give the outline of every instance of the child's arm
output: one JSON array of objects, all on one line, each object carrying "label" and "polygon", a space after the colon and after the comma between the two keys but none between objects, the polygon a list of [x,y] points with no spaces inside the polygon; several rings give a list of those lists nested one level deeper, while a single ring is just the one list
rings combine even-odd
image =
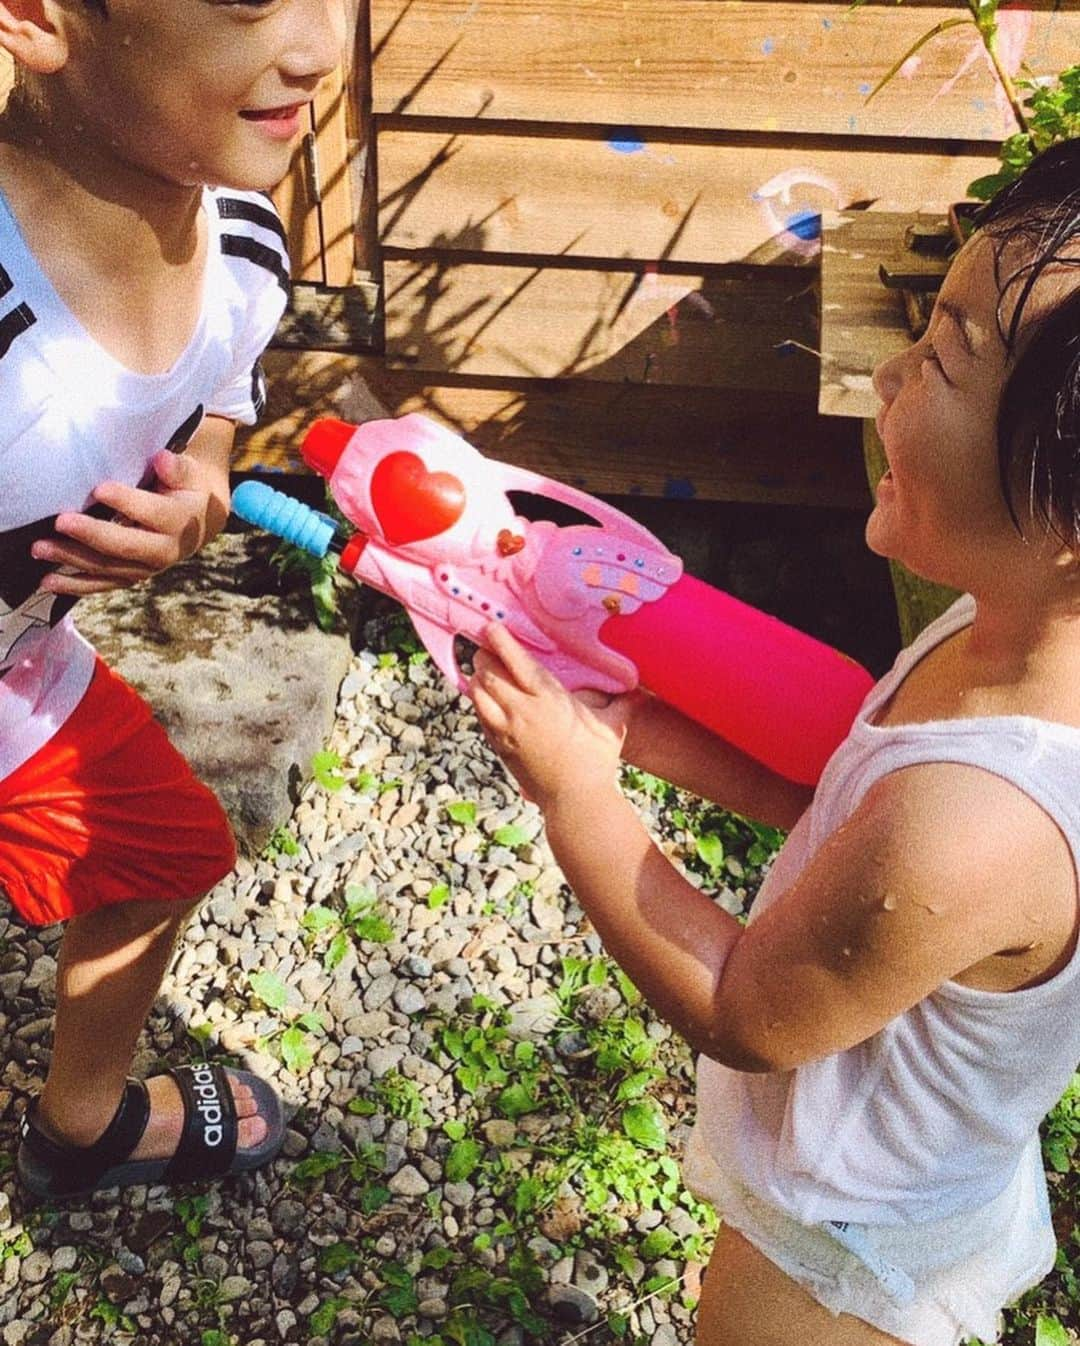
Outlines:
[{"label": "child's arm", "polygon": [[235,428],[233,421],[209,415],[181,455],[164,450],[152,460],[156,479],[150,490],[107,481],[95,490],[95,500],[123,516],[123,521],[99,519],[85,513],[61,513],[55,523],[56,538],[39,541],[32,548],[35,558],[51,561],[76,573],[51,572],[41,586],[55,593],[82,595],[131,586],[187,558],[219,533],[227,520],[229,503],[229,463]]},{"label": "child's arm", "polygon": [[883,779],[817,854],[795,885],[746,929],[680,876],[650,841],[615,781],[625,722],[619,703],[593,712],[580,697],[569,697],[499,626],[489,636],[497,658],[478,652],[473,690],[478,713],[491,741],[543,812],[552,851],[606,946],[659,1012],[698,1050],[739,1070],[784,1070],[864,1041],[942,984],[992,956],[1044,945],[1048,962],[1069,945],[1075,912],[1075,883],[1067,848],[1052,820],[1007,782],[971,767],[937,764],[908,768]]},{"label": "child's arm", "polygon": [[[814,789],[786,779],[656,697],[640,692],[628,698],[625,739],[621,755],[625,760],[684,789],[747,817],[789,831],[812,800]],[[776,725],[777,734],[785,732],[782,724]]]}]

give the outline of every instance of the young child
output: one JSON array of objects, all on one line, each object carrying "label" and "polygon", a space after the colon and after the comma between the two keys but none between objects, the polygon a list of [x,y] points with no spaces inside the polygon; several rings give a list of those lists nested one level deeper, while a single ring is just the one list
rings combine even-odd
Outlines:
[{"label": "young child", "polygon": [[[910,647],[872,692],[812,794],[778,778],[647,696],[569,697],[499,626],[489,632],[495,656],[478,653],[472,694],[486,734],[543,813],[553,851],[605,944],[658,1010],[700,1051],[697,1123],[687,1153],[687,1182],[724,1216],[699,1306],[699,1346],[907,1343],[940,1346],[997,1338],[999,1309],[1047,1274],[1056,1256],[1037,1130],[1080,1058],[1077,874],[1080,863],[1080,141],[1049,150],[989,209],[950,269],[926,335],[875,372],[888,468],[866,528],[870,548],[965,594]],[[615,782],[620,751],[633,762],[749,816],[792,829],[744,928],[682,878],[651,843]]]},{"label": "young child", "polygon": [[124,1078],[180,929],[199,898],[232,867],[234,853],[230,829],[214,797],[194,777],[137,695],[104,667],[63,614],[77,596],[136,583],[189,555],[220,531],[227,516],[229,454],[236,422],[253,423],[262,399],[258,360],[283,311],[288,262],[281,223],[261,194],[286,174],[303,109],[339,58],[344,37],[340,0],[0,0],[0,44],[16,61],[17,83],[0,128],[0,464],[0,887],[31,924],[69,919],[60,948],[53,1052],[44,1090],[25,1113],[17,1169],[36,1196],[60,1197],[132,1182],[177,1181],[249,1169],[274,1156],[284,1134],[277,1094],[255,1076],[216,1067],[183,1068],[142,1083]]}]

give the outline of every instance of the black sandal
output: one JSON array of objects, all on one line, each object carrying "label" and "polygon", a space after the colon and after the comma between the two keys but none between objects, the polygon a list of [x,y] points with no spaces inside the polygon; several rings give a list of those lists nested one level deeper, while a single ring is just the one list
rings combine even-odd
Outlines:
[{"label": "black sandal", "polygon": [[[21,1122],[17,1169],[22,1183],[35,1198],[49,1200],[84,1196],[100,1189],[146,1184],[173,1184],[212,1179],[251,1170],[271,1160],[280,1148],[286,1131],[280,1098],[268,1083],[252,1073],[202,1063],[168,1070],[179,1088],[184,1108],[184,1122],[179,1143],[172,1157],[134,1161],[128,1158],[144,1133],[151,1111],[147,1088],[141,1080],[129,1078],[117,1110],[103,1134],[90,1146],[83,1147],[59,1143],[46,1134],[37,1118],[37,1098],[27,1106]],[[258,1114],[266,1123],[267,1135],[257,1148],[237,1150],[238,1122],[229,1077],[249,1086],[255,1099]]]}]

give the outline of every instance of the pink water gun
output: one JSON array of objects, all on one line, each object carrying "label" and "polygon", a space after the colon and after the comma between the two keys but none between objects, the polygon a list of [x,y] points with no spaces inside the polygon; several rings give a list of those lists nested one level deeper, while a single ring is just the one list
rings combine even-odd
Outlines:
[{"label": "pink water gun", "polygon": [[[357,532],[342,539],[332,519],[259,482],[244,482],[233,494],[236,514],[320,556],[337,549],[341,569],[404,604],[436,665],[459,690],[466,686],[454,649],[458,634],[480,645],[489,622],[502,622],[567,688],[622,693],[640,685],[782,775],[812,785],[847,732],[873,681],[867,671],[838,651],[690,576],[654,536],[624,513],[576,489],[513,465],[486,458],[453,432],[417,413],[355,426],[329,419],[314,423],[300,448],[305,462],[328,479],[333,499]],[[520,517],[506,494],[511,491],[546,497],[595,521],[567,526]]]}]

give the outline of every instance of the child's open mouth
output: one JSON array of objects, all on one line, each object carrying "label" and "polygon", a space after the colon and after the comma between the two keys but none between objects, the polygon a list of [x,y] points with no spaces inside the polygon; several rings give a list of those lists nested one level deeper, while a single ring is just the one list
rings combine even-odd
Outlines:
[{"label": "child's open mouth", "polygon": [[302,110],[308,105],[304,103],[295,103],[266,109],[248,109],[241,111],[240,115],[243,119],[256,124],[271,138],[285,140],[293,138],[299,131]]}]

